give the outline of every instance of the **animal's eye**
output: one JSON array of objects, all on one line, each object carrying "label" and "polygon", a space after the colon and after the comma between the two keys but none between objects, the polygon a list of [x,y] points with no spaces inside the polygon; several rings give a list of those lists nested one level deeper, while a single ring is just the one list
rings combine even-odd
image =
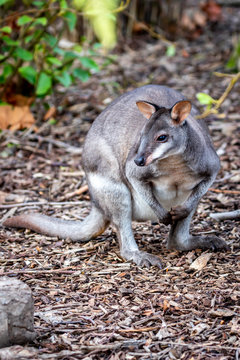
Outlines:
[{"label": "animal's eye", "polygon": [[168,138],[168,136],[164,134],[159,136],[158,136],[156,140],[159,142],[166,142]]}]

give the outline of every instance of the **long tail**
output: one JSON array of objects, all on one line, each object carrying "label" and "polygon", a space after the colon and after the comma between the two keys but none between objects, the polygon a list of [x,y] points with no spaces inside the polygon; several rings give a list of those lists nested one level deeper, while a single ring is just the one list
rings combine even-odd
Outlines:
[{"label": "long tail", "polygon": [[63,239],[68,238],[74,241],[87,241],[96,237],[102,233],[107,227],[109,222],[105,218],[104,216],[97,208],[93,207],[89,215],[82,221],[72,221],[64,220],[36,213],[31,213],[12,217],[6,220],[3,225],[7,227],[26,228],[45,235],[52,236],[56,236]]}]

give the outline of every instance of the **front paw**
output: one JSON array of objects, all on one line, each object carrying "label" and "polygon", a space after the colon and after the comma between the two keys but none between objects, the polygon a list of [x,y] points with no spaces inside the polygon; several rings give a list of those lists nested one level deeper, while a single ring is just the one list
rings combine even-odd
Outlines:
[{"label": "front paw", "polygon": [[167,212],[158,220],[165,225],[171,225],[173,221],[172,218],[172,216],[170,212]]},{"label": "front paw", "polygon": [[170,212],[172,219],[173,222],[175,222],[185,218],[189,215],[190,211],[189,209],[183,206],[178,206],[176,207],[171,209]]},{"label": "front paw", "polygon": [[149,268],[151,266],[156,266],[161,269],[162,269],[162,265],[161,261],[159,257],[155,255],[152,255],[146,252],[137,250],[138,251],[125,251],[122,255],[126,260],[130,260],[132,261],[139,266],[143,267],[145,266]]}]

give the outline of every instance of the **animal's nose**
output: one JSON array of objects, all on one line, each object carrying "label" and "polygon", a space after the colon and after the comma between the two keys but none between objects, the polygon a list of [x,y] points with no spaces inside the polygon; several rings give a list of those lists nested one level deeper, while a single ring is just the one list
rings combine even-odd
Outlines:
[{"label": "animal's nose", "polygon": [[137,166],[144,166],[145,165],[145,161],[144,156],[141,156],[136,158],[135,157],[134,162],[135,162]]}]

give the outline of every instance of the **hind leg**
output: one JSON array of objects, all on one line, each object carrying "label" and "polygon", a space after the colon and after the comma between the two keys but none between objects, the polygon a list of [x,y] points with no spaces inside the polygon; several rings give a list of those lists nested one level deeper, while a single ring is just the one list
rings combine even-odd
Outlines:
[{"label": "hind leg", "polygon": [[169,235],[168,243],[167,247],[170,249],[174,249],[182,251],[186,251],[191,250],[198,248],[204,249],[219,250],[223,249],[226,250],[229,248],[226,242],[216,236],[211,235],[201,236],[203,235],[198,236],[198,235],[194,236],[189,233],[190,223],[193,215],[195,211],[195,209],[189,213],[186,217],[179,220],[173,222]]},{"label": "hind leg", "polygon": [[120,252],[123,258],[127,260],[130,260],[141,266],[146,266],[155,265],[161,268],[161,262],[158,257],[139,250],[132,231],[132,203],[130,191],[125,184],[117,182],[112,179],[108,179],[98,174],[90,174],[88,178],[91,185],[91,192],[94,198],[101,207],[102,210],[105,215],[109,219],[116,229],[120,246]]}]

